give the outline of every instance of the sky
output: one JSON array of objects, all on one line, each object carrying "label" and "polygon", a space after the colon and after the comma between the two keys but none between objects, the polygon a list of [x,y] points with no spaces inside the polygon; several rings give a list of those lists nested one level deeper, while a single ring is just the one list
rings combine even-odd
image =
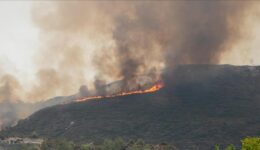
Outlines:
[{"label": "sky", "polygon": [[0,57],[1,67],[3,67],[6,72],[16,75],[17,77],[21,77],[26,80],[30,80],[35,71],[34,69],[33,61],[34,53],[39,43],[38,38],[38,30],[33,24],[31,20],[31,12],[30,14],[32,4],[30,1],[16,2],[0,1],[0,17],[1,21],[0,26]]},{"label": "sky", "polygon": [[[32,9],[36,2],[28,1],[14,1],[10,2],[6,1],[1,1],[0,4],[0,69],[0,76],[4,73],[8,73],[14,75],[24,87],[30,87],[32,82],[36,79],[37,67],[35,59],[36,59],[38,54],[38,50],[42,47],[40,39],[41,30],[33,21],[32,13]],[[231,47],[231,50],[224,54],[220,62],[221,64],[244,65],[260,65],[260,41],[260,13],[257,11],[254,15],[250,16],[246,19],[246,24],[250,25],[245,27],[250,29],[250,34],[245,33],[243,39],[240,43],[235,46]],[[90,36],[86,36],[86,39],[79,39],[77,40],[75,35],[76,42],[87,50],[86,58],[92,57],[92,53],[96,47],[100,46],[96,43],[100,43],[100,41],[95,39],[91,42],[91,34],[96,34],[89,32]],[[94,78],[94,74],[95,68],[88,64],[91,62],[86,62],[86,80],[90,80]],[[44,25],[41,27],[44,29]],[[45,62],[48,64],[49,62]],[[79,43],[82,42],[83,44]]]}]

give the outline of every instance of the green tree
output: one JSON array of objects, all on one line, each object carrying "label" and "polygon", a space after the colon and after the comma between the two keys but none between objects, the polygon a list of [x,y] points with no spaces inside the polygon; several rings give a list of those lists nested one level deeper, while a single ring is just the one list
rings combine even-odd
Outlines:
[{"label": "green tree", "polygon": [[95,148],[93,144],[85,144],[81,145],[81,150],[95,150]]},{"label": "green tree", "polygon": [[227,150],[235,150],[234,144],[233,146],[232,144],[228,146],[224,149]]},{"label": "green tree", "polygon": [[131,141],[130,145],[129,143],[128,146],[127,150],[152,150],[152,147],[150,145],[146,144],[145,143],[143,140],[139,139],[135,142]]},{"label": "green tree", "polygon": [[19,149],[20,150],[36,150],[38,149],[34,146],[25,144],[26,145],[22,145]]},{"label": "green tree", "polygon": [[260,138],[258,137],[248,137],[246,138],[241,141],[242,143],[242,150],[260,150]]},{"label": "green tree", "polygon": [[63,139],[58,139],[56,140],[48,140],[44,142],[41,146],[41,150],[73,150],[74,148],[74,143]]},{"label": "green tree", "polygon": [[219,145],[215,145],[214,148],[214,150],[220,150],[220,146]]}]

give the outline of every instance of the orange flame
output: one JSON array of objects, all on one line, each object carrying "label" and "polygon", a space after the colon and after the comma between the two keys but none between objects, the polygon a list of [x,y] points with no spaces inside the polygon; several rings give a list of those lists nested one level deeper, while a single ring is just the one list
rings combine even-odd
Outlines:
[{"label": "orange flame", "polygon": [[139,94],[150,93],[155,92],[159,90],[164,86],[162,82],[158,82],[160,83],[157,83],[151,87],[145,90],[140,90],[125,92],[120,93],[112,95],[100,96],[95,96],[85,97],[74,101],[79,102],[83,102],[88,100],[95,99],[108,98],[120,96],[125,96],[135,94]]}]

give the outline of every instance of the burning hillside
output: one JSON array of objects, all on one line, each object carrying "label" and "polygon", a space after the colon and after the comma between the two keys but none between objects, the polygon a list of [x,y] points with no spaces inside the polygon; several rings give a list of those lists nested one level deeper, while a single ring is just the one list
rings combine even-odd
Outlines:
[{"label": "burning hillside", "polygon": [[[221,65],[183,65],[176,68],[173,76],[169,77],[172,81],[164,80],[164,87],[158,92],[146,94],[138,94],[131,96],[120,96],[111,98],[86,101],[87,102],[69,104],[65,106],[61,105],[46,108],[33,114],[30,118],[19,122],[17,126],[12,127],[0,132],[1,135],[14,135],[31,136],[34,130],[40,136],[51,138],[64,138],[79,142],[90,141],[95,143],[105,139],[113,139],[117,137],[122,137],[128,139],[140,138],[150,142],[160,142],[163,138],[165,142],[174,144],[181,149],[204,150],[208,150],[216,143],[223,145],[233,143],[239,146],[241,139],[246,136],[259,136],[260,126],[259,118],[260,114],[259,98],[260,88],[260,67],[237,66]],[[159,83],[157,87],[152,85],[145,90],[141,90],[141,93],[159,90],[162,85]],[[106,86],[113,87],[123,82],[117,81]],[[81,101],[89,99],[94,97],[84,97]],[[133,91],[128,94],[138,93]]]},{"label": "burning hillside", "polygon": [[121,96],[125,96],[135,94],[142,94],[155,92],[159,90],[164,86],[163,82],[159,81],[161,82],[157,82],[153,85],[145,89],[143,89],[140,87],[137,88],[139,89],[129,91],[125,91],[109,95],[110,94],[106,95],[104,95],[102,96],[103,95],[89,96],[85,97],[75,100],[77,102],[82,102],[93,99],[108,98]]}]

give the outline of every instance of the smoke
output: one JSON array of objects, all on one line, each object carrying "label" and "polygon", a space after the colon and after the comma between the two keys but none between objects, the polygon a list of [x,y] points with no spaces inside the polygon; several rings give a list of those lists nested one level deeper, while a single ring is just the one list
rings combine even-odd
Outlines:
[{"label": "smoke", "polygon": [[242,34],[246,29],[244,19],[247,17],[253,3],[239,2],[218,2],[214,1],[208,2],[204,1],[188,2],[96,2],[88,2],[77,1],[73,2],[64,2],[36,3],[32,9],[32,17],[33,23],[37,26],[40,31],[40,44],[34,58],[37,71],[34,82],[29,89],[23,90],[22,99],[27,99],[33,101],[44,100],[57,95],[68,95],[73,94],[80,86],[84,84],[91,89],[99,87],[97,84],[101,80],[107,83],[117,80],[122,80],[123,82],[121,89],[126,89],[131,85],[133,80],[139,76],[147,76],[157,81],[160,78],[162,71],[169,72],[178,64],[187,64],[198,63],[202,64],[215,63],[219,63],[223,55],[242,39]]},{"label": "smoke", "polygon": [[16,111],[15,107],[12,103],[6,102],[1,102],[0,105],[1,103],[0,117],[1,127],[0,125],[0,130],[6,127],[14,125],[18,119],[18,115]]},{"label": "smoke", "polygon": [[89,93],[88,89],[86,85],[82,85],[79,90],[80,97],[85,97],[89,95]]},{"label": "smoke", "polygon": [[20,98],[23,90],[21,86],[14,76],[5,74],[7,75],[3,75],[0,79],[0,130],[3,128],[11,126],[16,124],[17,120],[25,117],[32,113],[34,109],[33,107],[27,107],[27,105],[24,105],[24,103],[20,101]]},{"label": "smoke", "polygon": [[167,47],[165,52],[166,70],[164,76],[169,84],[172,79],[172,75],[176,66],[180,64],[218,64],[221,60],[222,57],[226,52],[231,51],[233,46],[244,40],[242,35],[247,32],[248,28],[246,24],[245,20],[252,7],[252,3],[236,2],[208,2],[203,1],[199,2],[189,2],[179,3],[175,5],[173,10],[172,17],[174,18],[172,26],[173,26],[173,31],[170,35],[169,40],[170,42]]},{"label": "smoke", "polygon": [[7,75],[3,75],[0,79],[0,102],[8,101],[11,100],[13,102],[17,102],[15,101],[19,100],[19,95],[18,95],[19,93],[22,89],[21,85],[19,83],[14,76],[6,74]]},{"label": "smoke", "polygon": [[106,94],[106,88],[105,90],[106,81],[100,77],[96,77],[94,84],[96,91],[96,95],[105,96]]},{"label": "smoke", "polygon": [[[252,3],[238,2],[207,2],[203,1],[191,2],[114,2],[110,3],[106,2],[76,2],[65,2],[43,3],[46,5],[36,5],[32,11],[32,17],[35,24],[41,31],[41,36],[40,38],[42,45],[36,58],[39,70],[37,76],[38,82],[32,89],[29,94],[30,99],[45,99],[52,95],[73,93],[80,85],[85,84],[89,87],[99,90],[101,82],[106,83],[117,80],[122,80],[123,82],[121,89],[128,89],[132,81],[139,76],[148,76],[154,80],[158,80],[163,70],[166,72],[172,71],[177,64],[198,64],[219,63],[223,54],[233,48],[231,47],[243,39],[241,34],[244,29],[244,19],[247,15],[246,13],[251,7]],[[92,82],[85,83],[89,72],[92,72]],[[89,69],[91,65],[93,70]]]},{"label": "smoke", "polygon": [[[227,51],[231,50],[234,45],[243,40],[243,34],[247,28],[245,26],[245,18],[253,3],[235,2],[212,2],[199,1],[195,2],[138,2],[125,4],[124,7],[114,2],[114,9],[118,10],[121,14],[115,14],[111,13],[111,17],[113,21],[114,28],[112,31],[112,38],[115,42],[115,47],[110,54],[114,54],[116,59],[115,68],[117,75],[122,78],[125,83],[122,88],[129,87],[129,81],[141,75],[148,75],[152,72],[156,72],[156,77],[159,77],[164,64],[165,66],[165,74],[170,74],[177,64],[216,64],[220,62],[221,58]],[[107,66],[107,62],[111,60],[106,54],[96,67],[102,71],[100,72],[106,75],[107,71],[102,68],[113,68],[113,66]]]},{"label": "smoke", "polygon": [[212,63],[214,64],[219,63],[222,54],[226,51],[231,50],[232,46],[241,40],[241,34],[244,26],[244,20],[246,15],[246,11],[250,8],[250,3],[236,2],[198,2],[194,3],[184,3],[178,4],[175,8],[175,12],[173,16],[175,19],[175,27],[174,37],[178,39],[172,41],[173,43],[169,47],[167,54],[168,67],[173,62],[180,63],[196,63],[205,64]]}]

